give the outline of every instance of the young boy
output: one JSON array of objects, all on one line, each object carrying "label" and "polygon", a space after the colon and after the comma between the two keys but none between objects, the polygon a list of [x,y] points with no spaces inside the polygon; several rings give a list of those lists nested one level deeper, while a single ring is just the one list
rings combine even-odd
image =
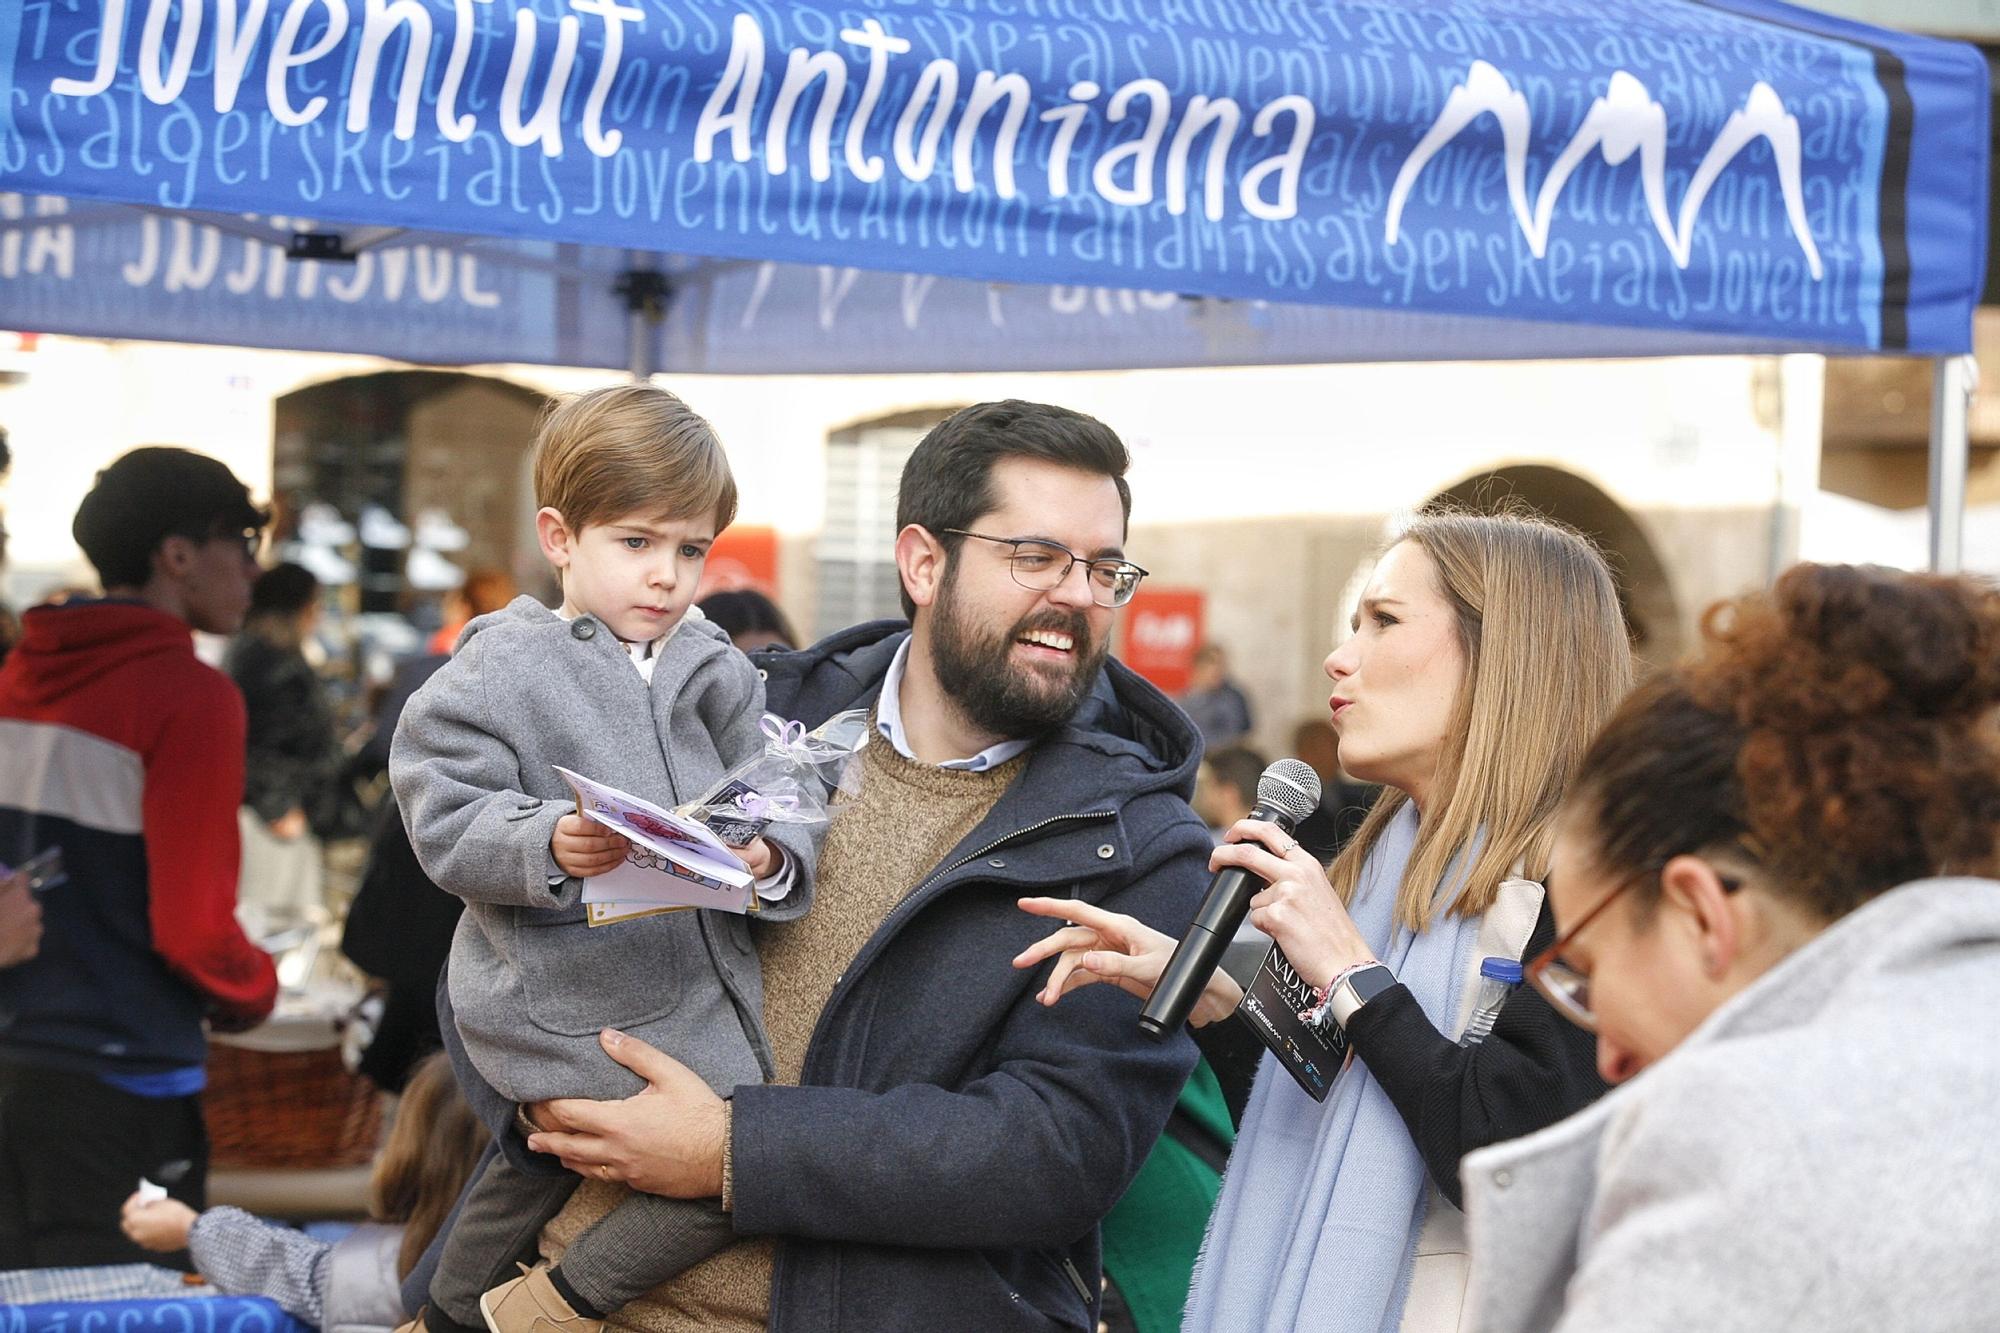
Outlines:
[{"label": "young boy", "polygon": [[[696,797],[762,746],[760,675],[691,604],[710,545],[735,514],[735,483],[711,427],[672,394],[641,384],[586,393],[553,409],[539,433],[534,464],[539,544],[563,583],[559,614],[526,597],[468,625],[455,656],[409,701],[393,742],[389,772],[424,871],[466,901],[447,972],[459,1031],[477,1074],[518,1104],[560,1097],[625,1098],[645,1085],[600,1050],[597,1032],[610,1025],[673,1053],[722,1094],[772,1073],[761,1021],[762,983],[743,916],[683,910],[588,926],[579,881],[617,866],[626,842],[577,814],[557,764],[669,807]],[[632,1193],[579,1237],[559,1263],[502,1283],[508,1264],[580,1182],[571,1174],[529,1175],[498,1156],[473,1189],[446,1243],[424,1322],[435,1333],[463,1327],[513,1333],[553,1320],[580,1330],[734,1239],[719,1206]],[[790,920],[806,911],[813,852],[810,838],[777,830],[743,848],[765,920]]]}]

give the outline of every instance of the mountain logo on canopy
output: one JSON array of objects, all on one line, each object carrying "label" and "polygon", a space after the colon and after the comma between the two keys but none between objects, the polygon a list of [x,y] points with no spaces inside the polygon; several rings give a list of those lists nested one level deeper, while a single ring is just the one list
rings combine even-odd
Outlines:
[{"label": "mountain logo on canopy", "polygon": [[1606,94],[1595,99],[1577,131],[1546,174],[1531,210],[1526,182],[1526,167],[1532,124],[1527,98],[1491,63],[1475,59],[1463,83],[1454,87],[1435,122],[1401,167],[1389,197],[1383,238],[1391,246],[1398,240],[1403,211],[1420,174],[1436,154],[1482,115],[1492,114],[1501,129],[1509,203],[1535,257],[1544,257],[1556,203],[1575,170],[1595,152],[1615,167],[1638,153],[1644,197],[1656,230],[1679,267],[1689,266],[1694,227],[1706,198],[1725,167],[1757,138],[1771,144],[1786,213],[1814,280],[1823,278],[1823,266],[1805,211],[1801,178],[1800,126],[1771,86],[1759,80],[1751,89],[1743,108],[1730,114],[1688,184],[1676,217],[1670,216],[1665,186],[1667,113],[1638,78],[1622,69],[1613,73]]}]

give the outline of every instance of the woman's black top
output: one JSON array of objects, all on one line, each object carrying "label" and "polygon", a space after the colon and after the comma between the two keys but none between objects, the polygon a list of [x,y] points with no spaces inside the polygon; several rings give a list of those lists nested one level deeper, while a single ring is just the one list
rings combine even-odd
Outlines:
[{"label": "woman's black top", "polygon": [[[1486,1040],[1464,1048],[1438,1031],[1407,987],[1397,983],[1355,1012],[1347,1029],[1353,1047],[1397,1107],[1441,1192],[1455,1205],[1461,1204],[1458,1166],[1469,1151],[1542,1129],[1590,1104],[1608,1089],[1596,1071],[1595,1037],[1559,1015],[1539,992],[1524,982],[1511,993]],[[1546,900],[1523,957],[1531,958],[1555,939],[1554,917]]]}]

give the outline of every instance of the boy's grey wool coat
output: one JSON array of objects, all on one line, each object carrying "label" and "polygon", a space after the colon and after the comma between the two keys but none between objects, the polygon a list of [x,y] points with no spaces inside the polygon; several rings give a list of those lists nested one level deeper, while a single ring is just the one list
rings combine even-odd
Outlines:
[{"label": "boy's grey wool coat", "polygon": [[1473,1260],[1466,1325],[1483,1333],[1618,1331],[1624,1333],[1983,1331],[2000,1327],[2000,1149],[1992,1121],[2000,1099],[2000,882],[1941,878],[1898,887],[1838,920],[1723,1006],[1675,1050],[1594,1106],[1538,1134],[1469,1154],[1462,1167]]},{"label": "boy's grey wool coat", "polygon": [[[720,1092],[769,1078],[772,1066],[761,1022],[762,982],[744,916],[717,911],[679,911],[596,927],[585,925],[580,879],[557,879],[549,847],[555,825],[576,803],[556,764],[669,808],[695,798],[763,746],[764,688],[758,673],[720,630],[692,611],[659,650],[649,687],[614,634],[591,616],[566,622],[530,597],[469,624],[452,659],[409,701],[391,748],[390,775],[418,859],[431,879],[468,902],[454,938],[448,973],[453,1012],[476,1068],[515,1103],[567,1096],[618,1098],[640,1091],[644,1082],[601,1052],[599,1029],[617,1027],[674,1055]],[[791,894],[760,909],[768,921],[799,917],[809,906],[815,847],[801,829],[775,826],[767,834],[797,870]]]}]

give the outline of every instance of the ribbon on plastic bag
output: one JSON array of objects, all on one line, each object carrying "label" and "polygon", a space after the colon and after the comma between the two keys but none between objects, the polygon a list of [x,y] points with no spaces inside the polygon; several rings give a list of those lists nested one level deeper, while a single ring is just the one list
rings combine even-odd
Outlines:
[{"label": "ribbon on plastic bag", "polygon": [[733,846],[745,846],[773,823],[814,828],[830,820],[829,803],[843,791],[849,760],[866,739],[866,712],[851,709],[810,730],[797,721],[766,713],[758,722],[765,743],[760,754],[738,765],[699,799],[681,808],[680,813],[707,823],[720,839]]}]

